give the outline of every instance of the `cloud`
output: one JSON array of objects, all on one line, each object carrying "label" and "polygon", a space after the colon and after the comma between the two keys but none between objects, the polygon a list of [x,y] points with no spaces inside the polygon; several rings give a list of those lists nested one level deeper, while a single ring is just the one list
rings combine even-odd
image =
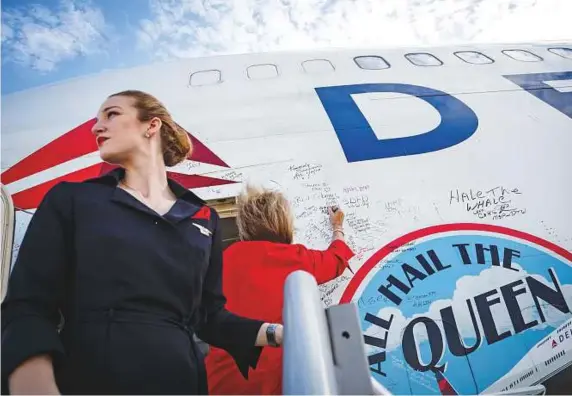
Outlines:
[{"label": "cloud", "polygon": [[[397,348],[401,345],[401,332],[407,324],[409,320],[406,318],[398,308],[391,307],[383,308],[377,313],[377,316],[387,321],[393,314],[393,317],[390,328],[389,334],[386,334],[386,330],[374,325],[369,326],[364,332],[363,334],[382,339],[387,338],[385,351],[391,351]],[[367,344],[365,346],[367,356],[376,352],[381,349]],[[417,334],[415,338],[419,340],[423,337],[428,338],[419,331],[419,327],[416,327]]]},{"label": "cloud", "polygon": [[[387,341],[387,351],[393,350],[401,346],[403,329],[412,320],[420,316],[432,318],[441,327],[441,332],[444,336],[440,310],[451,305],[461,336],[465,339],[470,338],[474,339],[475,333],[467,306],[466,299],[472,300],[474,310],[482,337],[484,337],[481,322],[475,307],[473,298],[477,295],[484,293],[516,281],[531,276],[553,289],[554,285],[551,280],[539,275],[530,275],[519,265],[513,261],[512,266],[520,271],[509,271],[500,267],[488,267],[475,276],[463,276],[457,280],[455,290],[451,299],[443,299],[434,301],[426,312],[416,314],[406,319],[399,309],[392,307],[382,308],[376,315],[387,320],[393,313],[394,317]],[[541,305],[546,321],[542,323],[532,297],[525,282],[518,289],[526,287],[527,292],[517,296],[518,305],[522,308],[522,313],[525,324],[536,320],[539,324],[529,330],[542,330],[548,326],[557,327],[564,320],[569,318],[569,314],[565,314],[541,300]],[[496,327],[499,334],[508,331],[514,334],[514,329],[500,292],[493,297],[501,298],[501,302],[491,306],[491,311],[495,320]],[[427,339],[427,333],[423,325],[416,325],[414,329],[416,342],[419,344]],[[372,325],[365,330],[364,334],[383,338],[385,334],[384,330]],[[572,285],[562,285],[563,293],[569,307],[572,307]],[[378,350],[378,348],[366,345],[366,352],[370,354]],[[469,341],[467,345],[473,345]]]},{"label": "cloud", "polygon": [[55,69],[60,62],[80,56],[91,54],[102,51],[107,27],[101,10],[93,6],[88,2],[68,0],[62,0],[57,9],[51,9],[41,5],[34,5],[23,7],[8,8],[2,11],[2,41],[4,62],[11,62],[43,72],[48,72]]},{"label": "cloud", "polygon": [[536,0],[290,0],[168,0],[150,0],[151,17],[140,22],[140,28],[137,33],[139,46],[161,58],[172,58],[202,56],[216,54],[259,52],[281,50],[303,50],[328,47],[345,47],[423,45],[442,45],[480,41],[493,42],[522,41],[544,39],[569,39],[572,35],[572,27],[566,15],[572,15],[572,2],[565,0],[540,1]]},{"label": "cloud", "polygon": [[[466,300],[471,299],[475,296],[519,280],[524,281],[518,288],[526,288],[527,292],[518,296],[517,301],[522,310],[523,319],[527,323],[535,320],[540,324],[532,328],[532,330],[542,330],[548,326],[557,327],[563,320],[567,319],[569,315],[563,313],[541,300],[541,308],[545,316],[546,321],[542,323],[533,299],[524,280],[529,274],[516,263],[511,265],[520,271],[508,271],[500,267],[491,267],[484,270],[477,276],[464,276],[457,280],[455,291],[451,300],[439,300],[430,305],[429,312],[416,316],[429,316],[433,318],[440,318],[440,308],[451,305],[455,314],[461,334],[465,338],[474,337],[475,334],[467,307]],[[495,297],[499,297],[502,303],[493,305],[491,309],[499,334],[506,331],[514,332],[513,326],[499,291]],[[562,290],[568,305],[572,307],[572,285],[562,285]],[[534,274],[533,278],[554,289],[554,284],[545,277]],[[483,334],[481,326],[481,335]]]}]

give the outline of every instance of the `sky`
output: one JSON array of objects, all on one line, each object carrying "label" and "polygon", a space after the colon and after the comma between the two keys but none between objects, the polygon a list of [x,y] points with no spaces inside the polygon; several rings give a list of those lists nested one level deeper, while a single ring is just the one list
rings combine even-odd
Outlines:
[{"label": "sky", "polygon": [[428,46],[467,43],[530,42],[543,40],[572,41],[572,0],[2,0],[1,91],[3,95],[106,70],[130,67],[181,58],[237,53],[358,47]]}]

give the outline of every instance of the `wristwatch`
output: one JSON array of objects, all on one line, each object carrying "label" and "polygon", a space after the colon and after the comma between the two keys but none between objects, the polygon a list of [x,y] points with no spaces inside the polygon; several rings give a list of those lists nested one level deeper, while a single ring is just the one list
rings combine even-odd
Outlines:
[{"label": "wristwatch", "polygon": [[275,324],[270,324],[267,326],[266,333],[267,341],[268,345],[274,347],[278,347],[279,345],[276,340],[276,331],[277,325]]}]

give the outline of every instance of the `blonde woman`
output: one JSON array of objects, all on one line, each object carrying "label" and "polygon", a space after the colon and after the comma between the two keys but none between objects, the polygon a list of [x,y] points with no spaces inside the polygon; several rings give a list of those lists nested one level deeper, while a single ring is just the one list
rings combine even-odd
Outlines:
[{"label": "blonde woman", "polygon": [[[200,198],[168,177],[166,168],[184,160],[193,149],[187,133],[175,123],[164,105],[148,93],[130,90],[111,95],[101,106],[92,130],[102,160],[119,167],[100,177],[79,183],[60,183],[51,189],[36,212],[28,228],[10,279],[7,296],[2,304],[2,394],[206,394],[207,386],[203,357],[195,342],[195,333],[207,343],[225,349],[244,373],[254,366],[263,346],[280,344],[282,336],[282,326],[235,315],[224,309],[225,301],[221,288],[222,264],[222,243],[218,215],[209,209]],[[64,319],[63,330],[57,332],[61,314]]]},{"label": "blonde woman", "polygon": [[[269,323],[282,323],[283,287],[286,277],[295,270],[304,270],[312,273],[320,284],[332,280],[341,275],[348,265],[348,261],[354,254],[345,242],[343,227],[344,213],[336,207],[329,208],[329,214],[332,227],[332,242],[325,251],[312,250],[298,244],[293,244],[293,218],[288,202],[282,193],[249,187],[239,198],[237,220],[240,240],[224,251],[223,282],[223,292],[227,299],[226,308],[239,315],[259,319]],[[244,378],[236,368],[231,355],[221,349],[213,348],[206,359],[209,389],[210,394],[282,394],[282,349],[264,349],[255,370],[250,372],[248,379]]]}]

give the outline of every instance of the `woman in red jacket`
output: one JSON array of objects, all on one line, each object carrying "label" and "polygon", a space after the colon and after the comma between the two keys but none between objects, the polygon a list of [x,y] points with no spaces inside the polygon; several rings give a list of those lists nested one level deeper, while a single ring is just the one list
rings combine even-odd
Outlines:
[{"label": "woman in red jacket", "polygon": [[[283,289],[287,275],[296,270],[304,270],[313,274],[319,284],[326,283],[341,275],[348,265],[348,261],[354,254],[344,241],[343,223],[344,213],[338,208],[329,208],[329,212],[333,235],[331,245],[324,251],[308,249],[301,245],[293,244],[293,218],[287,201],[281,193],[250,188],[239,198],[237,222],[241,241],[232,245],[224,251],[223,268],[223,292],[227,299],[226,309],[241,316],[256,318],[272,323],[282,323]],[[282,350],[278,348],[265,348],[262,352],[255,370],[251,370],[247,380],[241,375],[229,354],[222,349],[212,348],[206,359],[209,390],[209,394],[282,394]]]}]

